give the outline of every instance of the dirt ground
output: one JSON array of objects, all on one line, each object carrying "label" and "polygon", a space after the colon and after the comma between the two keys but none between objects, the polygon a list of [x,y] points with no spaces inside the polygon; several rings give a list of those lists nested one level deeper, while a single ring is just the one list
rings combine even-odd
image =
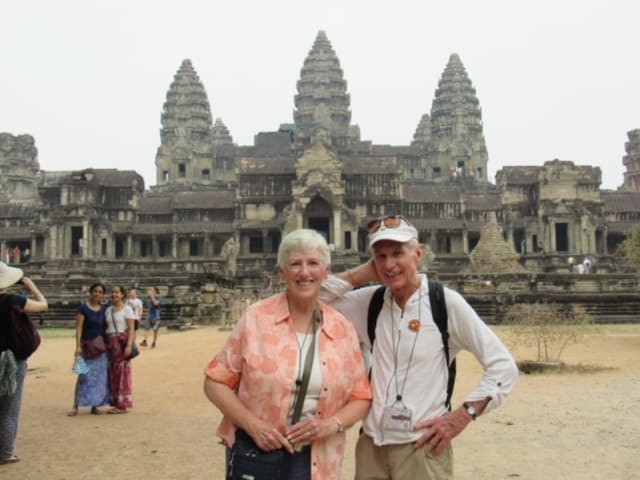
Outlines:
[{"label": "dirt ground", "polygon": [[[156,350],[145,349],[134,362],[134,409],[127,415],[90,415],[86,408],[75,418],[65,416],[71,406],[75,377],[71,370],[74,346],[71,331],[44,332],[43,344],[30,360],[16,451],[22,458],[21,463],[0,466],[0,479],[41,480],[67,480],[127,478],[180,479],[223,479],[223,449],[217,442],[214,431],[221,415],[202,394],[203,369],[215,352],[219,350],[228,334],[215,327],[201,327],[187,332],[162,332]],[[479,419],[454,441],[456,476],[458,480],[483,479],[640,479],[640,326],[607,326],[601,335],[587,337],[582,344],[569,347],[563,358],[570,363],[594,364],[613,368],[596,373],[522,375],[514,392],[503,407]],[[459,359],[459,373],[454,400],[458,405],[478,381],[481,371],[471,356],[463,354]],[[348,451],[343,469],[343,479],[353,478],[353,447],[357,428],[349,431]],[[531,351],[510,346],[517,358],[531,358]],[[505,331],[497,329],[502,338],[508,337]]]}]

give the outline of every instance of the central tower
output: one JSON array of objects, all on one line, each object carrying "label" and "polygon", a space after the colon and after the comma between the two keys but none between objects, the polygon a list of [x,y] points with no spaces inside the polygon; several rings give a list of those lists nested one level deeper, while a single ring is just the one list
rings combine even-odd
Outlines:
[{"label": "central tower", "polygon": [[296,128],[296,141],[305,147],[310,145],[312,137],[320,130],[325,130],[330,136],[332,145],[338,149],[346,147],[348,142],[351,113],[349,109],[350,105],[350,97],[347,93],[347,83],[343,77],[343,73],[338,59],[324,31],[319,31],[312,47],[302,67],[300,79],[297,83],[297,94],[294,99],[294,120]]}]

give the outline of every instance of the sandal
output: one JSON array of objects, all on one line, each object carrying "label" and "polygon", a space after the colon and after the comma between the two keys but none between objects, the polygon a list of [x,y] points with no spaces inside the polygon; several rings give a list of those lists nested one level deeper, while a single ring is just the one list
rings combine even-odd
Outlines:
[{"label": "sandal", "polygon": [[74,408],[74,409],[68,412],[66,416],[73,417],[78,415],[78,411],[77,408]]},{"label": "sandal", "polygon": [[98,408],[94,406],[94,407],[91,408],[90,413],[94,415],[101,415],[103,412],[98,409]]},{"label": "sandal", "polygon": [[6,458],[0,460],[0,464],[5,464],[16,463],[20,461],[20,457],[14,454]]},{"label": "sandal", "polygon": [[107,411],[107,414],[126,414],[128,410],[124,409],[120,409],[116,407],[113,407]]}]

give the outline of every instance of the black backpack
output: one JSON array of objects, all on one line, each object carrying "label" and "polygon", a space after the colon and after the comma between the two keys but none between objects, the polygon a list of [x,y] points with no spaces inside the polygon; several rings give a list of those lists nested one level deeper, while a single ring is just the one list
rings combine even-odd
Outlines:
[{"label": "black backpack", "polygon": [[[456,360],[450,361],[448,323],[448,317],[443,287],[441,283],[433,280],[428,280],[429,295],[430,303],[434,320],[440,332],[443,344],[446,362],[448,366],[448,373],[447,394],[445,405],[451,411],[451,399],[454,387],[456,374]],[[378,316],[382,308],[384,301],[385,286],[380,286],[374,293],[371,299],[368,310],[367,328],[371,346],[373,348],[375,337],[375,332]]]},{"label": "black backpack", "polygon": [[25,360],[39,347],[41,340],[37,329],[35,325],[28,316],[26,312],[17,304],[15,296],[8,294],[0,295],[0,351],[11,350],[17,360]]}]

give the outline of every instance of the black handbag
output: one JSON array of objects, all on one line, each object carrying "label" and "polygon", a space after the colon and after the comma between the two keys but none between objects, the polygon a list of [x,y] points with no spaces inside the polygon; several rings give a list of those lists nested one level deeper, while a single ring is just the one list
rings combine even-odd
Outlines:
[{"label": "black handbag", "polygon": [[260,449],[249,435],[243,429],[237,429],[235,435],[235,442],[232,448],[228,466],[228,478],[232,480],[286,480],[288,473],[291,456],[286,450],[282,448],[277,450],[266,452]]}]

